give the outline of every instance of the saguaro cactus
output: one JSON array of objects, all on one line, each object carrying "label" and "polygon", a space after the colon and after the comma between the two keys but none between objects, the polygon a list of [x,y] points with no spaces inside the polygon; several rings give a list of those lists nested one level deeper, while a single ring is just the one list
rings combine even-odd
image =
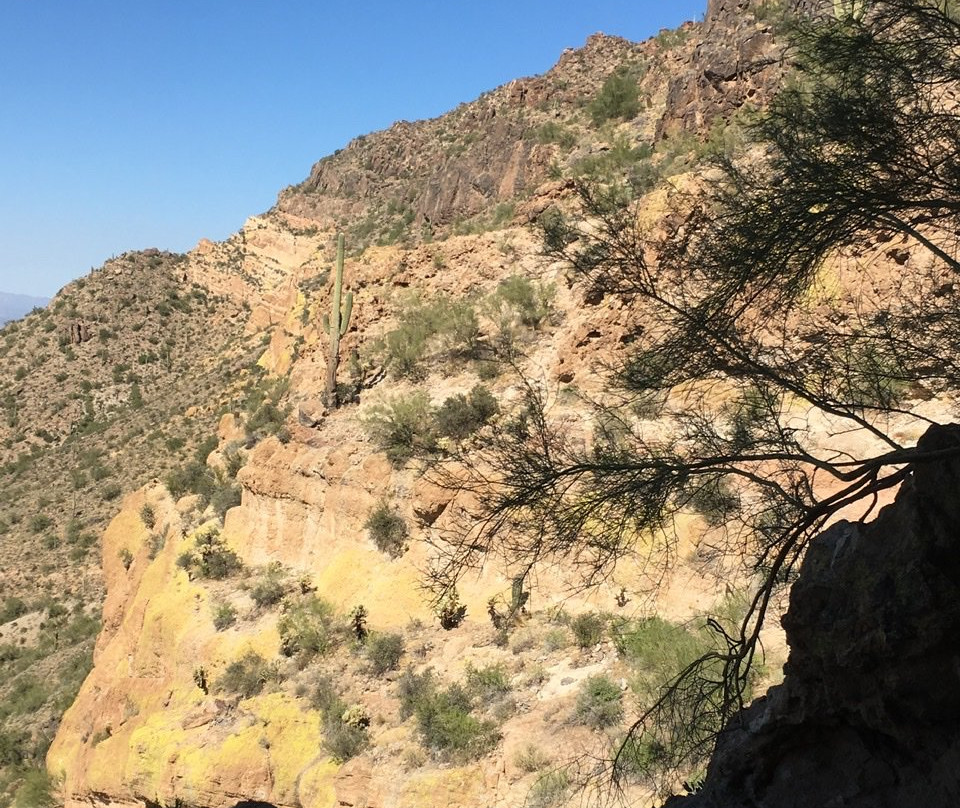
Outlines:
[{"label": "saguaro cactus", "polygon": [[341,232],[338,237],[336,264],[331,315],[323,315],[323,326],[330,338],[330,352],[328,358],[326,386],[326,400],[328,408],[336,408],[339,404],[336,379],[339,362],[340,339],[347,331],[352,310],[353,298],[352,292],[347,292],[344,308],[341,312],[344,259],[344,237]]}]

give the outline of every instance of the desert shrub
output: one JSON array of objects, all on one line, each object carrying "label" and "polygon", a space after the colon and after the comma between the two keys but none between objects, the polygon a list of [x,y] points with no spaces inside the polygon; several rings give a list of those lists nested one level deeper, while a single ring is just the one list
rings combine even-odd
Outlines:
[{"label": "desert shrub", "polygon": [[405,396],[395,396],[386,403],[373,406],[362,419],[362,424],[369,439],[383,452],[394,466],[401,467],[414,456],[432,453],[436,448],[436,438],[432,409],[427,392],[420,390]]},{"label": "desert shrub", "polygon": [[245,426],[249,435],[260,437],[271,434],[275,434],[285,425],[286,415],[275,403],[267,401],[253,412],[247,420]]},{"label": "desert shrub", "polygon": [[9,596],[4,598],[2,607],[0,607],[0,624],[14,620],[28,612],[29,608],[24,600],[15,596]]},{"label": "desert shrub", "polygon": [[631,735],[623,739],[616,746],[618,757],[618,771],[622,777],[642,782],[646,780],[670,758],[670,750],[658,739],[650,734],[645,734],[639,737]]},{"label": "desert shrub", "polygon": [[490,325],[490,354],[495,357],[506,358],[517,354],[517,344],[527,329],[538,329],[553,313],[552,300],[555,288],[551,285],[532,282],[518,274],[503,279],[495,291],[482,300],[481,308]]},{"label": "desert shrub", "polygon": [[242,496],[242,489],[240,485],[230,483],[224,480],[219,483],[211,493],[209,499],[209,505],[221,521],[224,519],[225,515],[228,510],[241,504]]},{"label": "desert shrub", "polygon": [[542,643],[544,650],[549,653],[561,649],[566,648],[570,643],[570,636],[568,631],[562,627],[555,627],[547,630],[543,636]]},{"label": "desert shrub", "polygon": [[460,440],[464,440],[475,432],[499,412],[499,404],[489,389],[479,383],[466,395],[460,394],[447,398],[437,410],[434,416],[436,431],[440,436]]},{"label": "desert shrub", "polygon": [[511,688],[509,678],[503,665],[493,665],[481,668],[475,668],[469,664],[466,669],[466,688],[470,694],[486,704],[510,692]]},{"label": "desert shrub", "polygon": [[28,522],[28,529],[34,533],[42,533],[53,525],[53,520],[45,514],[35,514]]},{"label": "desert shrub", "polygon": [[421,364],[427,353],[430,341],[440,330],[440,318],[441,306],[436,303],[424,303],[414,298],[403,305],[398,313],[398,326],[385,336],[385,362],[395,376],[417,379],[423,376],[424,370]]},{"label": "desert shrub", "polygon": [[419,705],[429,699],[435,691],[436,687],[432,670],[429,669],[420,674],[415,673],[409,667],[397,680],[397,697],[400,702],[400,717],[406,719],[415,713]]},{"label": "desert shrub", "polygon": [[237,617],[237,610],[230,602],[218,602],[214,607],[212,619],[216,630],[221,631],[235,624]]},{"label": "desert shrub", "polygon": [[166,487],[173,498],[177,499],[189,493],[194,493],[202,496],[212,488],[211,471],[204,465],[196,461],[192,461],[183,467],[170,472],[164,480]]},{"label": "desert shrub", "polygon": [[54,779],[44,767],[27,769],[22,775],[22,779],[13,799],[12,808],[52,808],[58,804]]},{"label": "desert shrub", "polygon": [[358,705],[350,707],[342,700],[330,678],[326,676],[319,678],[311,698],[311,706],[323,713],[322,731],[324,748],[334,760],[341,763],[360,753],[369,743],[367,728],[369,724],[369,719],[364,709]]},{"label": "desert shrub", "polygon": [[408,530],[406,522],[403,517],[388,505],[386,501],[381,501],[370,513],[364,525],[376,547],[382,552],[386,553],[392,558],[396,558],[402,555],[406,548],[406,541],[408,537]]},{"label": "desert shrub", "polygon": [[217,580],[222,580],[240,571],[242,565],[237,555],[224,544],[219,532],[215,527],[209,527],[198,533],[195,538],[194,549],[186,551],[178,557],[177,564],[193,576]]},{"label": "desert shrub", "polygon": [[480,322],[475,306],[468,300],[451,301],[441,309],[442,313],[438,320],[437,326],[441,345],[447,357],[457,357],[467,359],[477,358],[482,352],[482,344]]},{"label": "desert shrub", "polygon": [[279,677],[276,667],[268,662],[260,655],[252,651],[248,651],[243,657],[230,663],[216,685],[217,690],[236,694],[243,698],[251,698],[259,694],[269,682],[277,681]]},{"label": "desert shrub", "polygon": [[148,529],[152,529],[156,523],[156,517],[154,509],[149,503],[145,503],[141,508],[139,514],[142,522]]},{"label": "desert shrub", "polygon": [[596,728],[602,728],[617,724],[623,718],[622,694],[619,686],[604,675],[595,675],[587,678],[582,684],[577,697],[574,713],[575,722]]},{"label": "desert shrub", "polygon": [[388,671],[397,669],[400,661],[405,651],[405,645],[403,637],[396,633],[372,634],[367,643],[367,657],[370,663],[371,672],[376,675],[381,675]]},{"label": "desert shrub", "polygon": [[588,111],[594,124],[598,126],[608,120],[615,119],[628,120],[634,118],[639,112],[640,107],[639,90],[636,77],[625,69],[619,69],[610,75],[605,81],[600,90],[587,106]]},{"label": "desert shrub", "polygon": [[536,129],[535,136],[538,142],[543,143],[554,143],[559,145],[565,149],[571,149],[576,143],[576,135],[569,129],[561,124],[554,121],[549,121]]},{"label": "desert shrub", "polygon": [[415,713],[422,742],[427,747],[443,755],[462,760],[474,759],[487,753],[495,746],[500,736],[494,722],[482,721],[471,714],[472,704],[470,696],[461,686],[455,684],[444,690],[436,690],[418,703]]},{"label": "desert shrub", "polygon": [[277,561],[262,569],[260,578],[250,591],[251,598],[258,607],[264,608],[276,605],[282,600],[288,589],[287,575],[285,570]]},{"label": "desert shrub", "polygon": [[277,625],[281,641],[281,652],[287,656],[302,654],[309,656],[324,654],[335,645],[343,631],[336,619],[333,606],[312,593],[302,597],[296,601],[288,604]]},{"label": "desert shrub", "polygon": [[[697,628],[673,623],[655,616],[641,620],[625,622],[614,627],[612,634],[619,653],[635,672],[631,685],[639,695],[648,699],[655,697],[661,687],[675,676],[676,672],[717,647],[717,637],[702,624]],[[715,617],[730,631],[742,616],[742,603],[731,601],[721,605],[720,613]]]},{"label": "desert shrub", "polygon": [[514,758],[514,764],[517,768],[526,773],[532,773],[543,769],[550,765],[552,761],[550,757],[543,752],[539,747],[532,743],[528,743],[526,746],[516,752]]},{"label": "desert shrub", "polygon": [[654,153],[653,147],[648,143],[637,144],[633,138],[619,133],[611,139],[607,149],[598,153],[586,155],[573,163],[572,172],[580,181],[606,183],[624,180],[635,193],[645,193],[657,185],[673,158],[668,157],[656,162],[650,159]]},{"label": "desert shrub", "polygon": [[30,736],[24,731],[16,729],[0,730],[0,766],[15,766],[20,764],[25,760],[27,753],[26,746]]},{"label": "desert shrub", "polygon": [[42,706],[50,695],[50,691],[46,683],[40,681],[32,675],[24,674],[15,681],[13,691],[0,706],[0,721],[10,715],[25,715],[33,713]]},{"label": "desert shrub", "polygon": [[571,783],[571,778],[567,771],[559,769],[545,773],[535,782],[528,795],[525,804],[525,808],[550,808],[563,802],[567,796]]},{"label": "desert shrub", "polygon": [[165,546],[166,537],[165,532],[159,532],[157,533],[151,533],[148,537],[147,541],[148,553],[148,557],[153,560]]},{"label": "desert shrub", "polygon": [[602,617],[594,613],[585,613],[576,616],[570,622],[570,627],[573,632],[575,641],[580,648],[585,648],[594,646],[601,641],[605,627],[605,623]]},{"label": "desert shrub", "polygon": [[383,343],[384,361],[394,376],[421,380],[427,371],[425,360],[432,357],[443,360],[477,358],[482,350],[481,329],[476,309],[469,300],[453,300],[441,296],[427,303],[414,298],[403,305],[398,313],[398,326],[385,335]]},{"label": "desert shrub", "polygon": [[242,467],[245,461],[244,454],[235,446],[229,446],[224,452],[225,472],[227,477],[231,479],[235,479],[239,471]]},{"label": "desert shrub", "polygon": [[121,486],[116,483],[109,483],[101,488],[101,496],[104,501],[112,501],[118,498],[122,492]]},{"label": "desert shrub", "polygon": [[363,751],[369,744],[369,737],[367,725],[351,723],[343,718],[349,716],[349,708],[345,708],[339,715],[335,713],[325,714],[322,728],[323,736],[323,747],[334,761],[342,764]]}]

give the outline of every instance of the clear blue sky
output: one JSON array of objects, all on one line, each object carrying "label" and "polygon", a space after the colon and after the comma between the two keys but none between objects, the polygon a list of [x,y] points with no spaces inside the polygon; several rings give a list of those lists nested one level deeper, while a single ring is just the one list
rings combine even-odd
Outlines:
[{"label": "clear blue sky", "polygon": [[269,209],[282,187],[303,180],[313,163],[359,134],[387,127],[396,120],[433,117],[509,80],[547,71],[566,47],[578,47],[596,30],[640,40],[703,14],[707,0],[516,0],[335,3],[307,0],[0,0],[0,291],[47,295],[116,253],[153,246],[183,252],[203,237],[221,240],[239,228],[246,217]]}]

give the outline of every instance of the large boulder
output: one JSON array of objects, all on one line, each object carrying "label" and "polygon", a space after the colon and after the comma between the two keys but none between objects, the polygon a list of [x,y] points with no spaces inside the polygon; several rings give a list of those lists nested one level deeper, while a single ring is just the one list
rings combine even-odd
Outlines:
[{"label": "large boulder", "polygon": [[669,801],[670,808],[904,808],[911,806],[938,808],[960,804],[960,525],[960,426],[931,427],[917,445],[934,459],[916,463],[896,500],[870,524],[840,522],[812,542],[790,596],[790,608],[783,621],[790,647],[784,682],[745,710],[719,740],[703,790],[698,795]]}]

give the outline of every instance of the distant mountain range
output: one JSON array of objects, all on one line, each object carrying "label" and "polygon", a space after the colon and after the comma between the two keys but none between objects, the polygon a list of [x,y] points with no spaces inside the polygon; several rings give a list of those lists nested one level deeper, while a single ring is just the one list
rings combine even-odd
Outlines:
[{"label": "distant mountain range", "polygon": [[8,322],[19,318],[30,312],[33,308],[45,306],[49,302],[49,298],[42,298],[10,293],[0,292],[0,326]]}]

